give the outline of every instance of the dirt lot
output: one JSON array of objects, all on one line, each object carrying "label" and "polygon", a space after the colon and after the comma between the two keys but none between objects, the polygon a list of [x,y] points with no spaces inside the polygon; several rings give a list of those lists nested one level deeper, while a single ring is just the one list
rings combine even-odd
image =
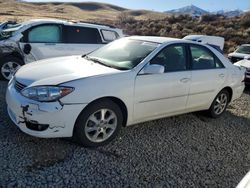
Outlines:
[{"label": "dirt lot", "polygon": [[9,119],[6,112],[6,106],[4,96],[7,83],[0,82],[0,187],[11,187],[15,186],[24,187],[42,187],[46,186],[50,187],[54,186],[59,187],[65,186],[70,187],[100,187],[104,186],[113,187],[123,186],[142,187],[235,187],[240,180],[250,169],[250,90],[246,90],[242,97],[230,105],[228,110],[222,118],[215,120],[194,113],[170,118],[163,119],[129,127],[122,130],[120,136],[113,142],[107,146],[96,149],[87,149],[76,145],[63,139],[40,139],[29,136],[19,131],[18,129]]}]

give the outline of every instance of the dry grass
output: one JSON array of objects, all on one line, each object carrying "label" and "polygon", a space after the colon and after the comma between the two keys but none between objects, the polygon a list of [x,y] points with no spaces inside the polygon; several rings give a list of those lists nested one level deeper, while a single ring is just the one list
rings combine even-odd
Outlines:
[{"label": "dry grass", "polygon": [[81,3],[27,3],[17,2],[13,0],[7,1],[9,0],[0,0],[0,21],[8,19],[15,19],[21,21],[33,18],[57,18],[71,20],[76,20],[99,21],[106,20],[111,21],[115,21],[121,12],[125,11],[130,15],[139,20],[154,19],[158,19],[166,17],[166,14],[158,12],[142,10],[129,10],[121,7],[103,3],[89,3],[91,2]]}]

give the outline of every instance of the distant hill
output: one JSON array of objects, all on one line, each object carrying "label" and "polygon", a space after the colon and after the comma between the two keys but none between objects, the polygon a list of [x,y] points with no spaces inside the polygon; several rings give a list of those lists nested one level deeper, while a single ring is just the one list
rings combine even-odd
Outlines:
[{"label": "distant hill", "polygon": [[193,5],[188,5],[190,6],[186,6],[178,9],[174,9],[169,11],[166,11],[166,13],[179,14],[187,14],[193,16],[201,16],[201,15],[209,13],[209,12],[202,9],[198,7]]},{"label": "distant hill", "polygon": [[227,11],[221,10],[216,12],[211,12],[214,14],[224,15],[224,16],[228,17],[232,17],[239,16],[244,13],[242,10],[237,10]]},{"label": "distant hill", "polygon": [[231,10],[229,11],[221,10],[213,12],[210,12],[202,9],[198,7],[193,5],[189,5],[178,9],[168,10],[170,11],[164,11],[167,13],[180,15],[181,14],[187,14],[192,16],[193,17],[199,17],[205,14],[217,14],[222,15],[228,17],[232,17],[239,16],[244,13],[243,12],[242,10]]},{"label": "distant hill", "polygon": [[32,18],[54,18],[72,20],[91,21],[95,22],[96,21],[101,22],[102,20],[106,20],[111,22],[117,20],[117,19],[121,13],[126,13],[126,16],[130,16],[137,20],[158,19],[163,19],[168,16],[166,13],[147,10],[132,10],[128,9],[118,6],[110,4],[104,3],[91,2],[73,3],[72,2],[66,3],[61,2],[39,3],[30,3],[20,0],[0,0],[0,21],[8,19],[16,19],[20,21],[26,20]]},{"label": "distant hill", "polygon": [[[51,2],[50,4],[56,5],[60,5],[62,4],[66,5],[70,5],[80,8],[82,10],[89,11],[106,10],[120,11],[124,11],[128,9],[122,7],[105,3],[91,2],[82,2],[76,3],[78,2],[73,3],[69,2],[61,3],[63,2]],[[49,4],[47,3],[33,3],[36,4]],[[24,0],[23,2],[25,2]]]}]

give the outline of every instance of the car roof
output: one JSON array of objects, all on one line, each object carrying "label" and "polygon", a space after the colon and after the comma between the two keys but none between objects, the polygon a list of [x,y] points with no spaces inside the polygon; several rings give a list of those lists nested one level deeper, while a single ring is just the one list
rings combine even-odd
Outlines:
[{"label": "car roof", "polygon": [[55,23],[67,25],[81,26],[92,27],[102,28],[105,29],[105,28],[112,29],[118,29],[113,26],[103,24],[95,23],[84,22],[76,21],[71,21],[56,19],[31,19],[33,20],[26,21],[21,24],[23,25],[27,25],[37,23],[37,24],[48,23]]},{"label": "car roof", "polygon": [[157,43],[161,44],[175,41],[186,42],[191,42],[186,40],[181,39],[166,37],[149,36],[129,36],[131,37],[126,37],[128,38],[136,40],[140,40],[144,41]]}]

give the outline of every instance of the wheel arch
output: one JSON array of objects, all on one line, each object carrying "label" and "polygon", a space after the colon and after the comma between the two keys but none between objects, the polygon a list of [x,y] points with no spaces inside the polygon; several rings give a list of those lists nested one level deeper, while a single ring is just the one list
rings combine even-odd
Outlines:
[{"label": "wheel arch", "polygon": [[229,94],[229,102],[231,102],[233,95],[233,91],[231,87],[227,86],[228,87],[224,87],[220,92],[223,90],[226,90]]},{"label": "wheel arch", "polygon": [[3,59],[6,58],[11,58],[12,57],[20,59],[23,63],[24,65],[24,59],[22,55],[18,52],[17,51],[13,51],[13,52],[6,54],[5,53],[2,57]]},{"label": "wheel arch", "polygon": [[87,105],[81,112],[78,116],[79,117],[82,112],[87,109],[87,108],[95,103],[97,103],[103,100],[110,100],[117,104],[120,108],[122,112],[123,117],[123,121],[122,125],[125,127],[127,123],[128,116],[128,112],[126,104],[119,98],[118,97],[110,96],[104,96],[106,97],[102,97],[94,100]]}]

